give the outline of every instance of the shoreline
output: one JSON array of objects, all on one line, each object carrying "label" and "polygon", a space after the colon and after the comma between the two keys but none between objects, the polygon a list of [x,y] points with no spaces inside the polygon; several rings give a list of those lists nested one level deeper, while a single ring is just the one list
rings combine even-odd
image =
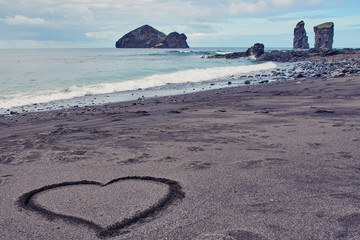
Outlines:
[{"label": "shoreline", "polygon": [[[119,102],[161,96],[179,95],[184,93],[199,92],[209,89],[228,87],[231,85],[243,85],[246,80],[251,80],[253,83],[260,82],[265,75],[269,79],[271,69],[267,66],[263,69],[259,70],[252,70],[257,64],[255,64],[249,64],[249,69],[244,69],[248,66],[240,64],[238,67],[243,69],[245,73],[234,75],[230,75],[223,77],[218,77],[214,76],[212,80],[201,81],[197,80],[180,83],[169,83],[159,86],[147,88],[140,88],[131,90],[117,91],[107,93],[91,94],[87,94],[83,96],[68,98],[46,102],[42,102],[18,106],[15,106],[4,108],[4,102],[0,110],[0,114],[8,114],[11,112],[16,113],[16,112],[20,113],[36,111],[41,111],[70,108],[76,106],[85,106],[106,104],[115,102]],[[270,65],[273,67],[275,65],[271,63],[260,64],[261,65]],[[177,77],[181,79],[181,74]],[[199,69],[205,71],[208,69]],[[174,77],[169,73],[170,77]],[[166,75],[160,77],[164,78]]]},{"label": "shoreline", "polygon": [[[167,88],[156,87],[142,90],[142,89],[104,94],[86,96],[29,105],[14,107],[7,109],[3,109],[0,117],[11,117],[19,114],[24,116],[31,112],[64,111],[68,111],[79,108],[84,109],[91,107],[96,107],[107,106],[112,104],[131,103],[144,104],[144,100],[156,101],[160,98],[168,98],[172,96],[181,96],[185,94],[193,94],[226,88],[241,87],[249,85],[266,84],[275,82],[301,80],[302,78],[341,77],[359,75],[360,71],[360,49],[345,49],[345,54],[338,50],[336,54],[331,54],[323,56],[319,55],[309,57],[309,59],[297,60],[294,62],[274,62],[280,65],[274,70],[261,70],[262,73],[243,75],[223,80],[209,81],[198,83],[189,83],[186,85],[169,84]],[[288,50],[281,52],[287,55],[298,51]],[[275,52],[274,56],[277,57],[279,52],[275,50],[268,53]],[[260,62],[268,62],[267,60]]]},{"label": "shoreline", "polygon": [[[3,196],[0,202],[0,228],[5,239],[97,239],[105,229],[108,239],[192,239],[203,240],[227,238],[276,239],[355,239],[360,237],[359,225],[360,213],[359,203],[360,109],[360,73],[342,72],[342,67],[339,75],[330,76],[334,71],[316,77],[310,72],[291,80],[285,80],[271,83],[233,87],[180,95],[116,103],[100,106],[40,112],[23,113],[0,117],[0,190]],[[35,209],[19,208],[17,204],[20,197],[33,192],[40,192],[32,204]],[[181,197],[173,196],[167,185],[155,183],[154,179],[177,184]],[[56,217],[51,221],[36,209],[40,206]],[[312,68],[336,66],[331,58],[326,60],[330,64],[309,64]],[[161,210],[155,207],[168,196],[173,200]]]},{"label": "shoreline", "polygon": [[[256,91],[263,94],[277,90],[279,90],[279,96],[282,95],[280,88],[291,88],[297,89],[298,85],[308,90],[312,85],[308,83],[314,83],[314,81],[325,81],[330,80],[334,81],[353,77],[360,78],[360,73],[352,76],[338,75],[334,77],[326,77],[316,76],[306,77],[305,73],[301,72],[301,76],[291,79],[279,78],[276,80],[268,82],[266,81],[252,85],[228,86],[188,93],[181,93],[173,95],[167,95],[158,97],[140,98],[133,100],[127,100],[102,104],[89,105],[80,107],[78,106],[66,108],[50,110],[44,110],[28,112],[15,112],[12,114],[0,114],[0,120],[3,119],[6,121],[11,122],[15,120],[15,122],[24,123],[23,119],[30,117],[47,119],[46,115],[53,119],[54,116],[69,115],[73,113],[80,115],[89,112],[94,116],[93,112],[103,112],[107,109],[116,109],[125,111],[137,109],[148,108],[155,107],[159,105],[165,105],[164,108],[169,107],[174,104],[195,104],[197,99],[203,102],[219,95],[224,95],[228,93],[232,94],[236,93],[236,95],[241,94],[245,97]],[[275,74],[283,71],[282,69]]]}]

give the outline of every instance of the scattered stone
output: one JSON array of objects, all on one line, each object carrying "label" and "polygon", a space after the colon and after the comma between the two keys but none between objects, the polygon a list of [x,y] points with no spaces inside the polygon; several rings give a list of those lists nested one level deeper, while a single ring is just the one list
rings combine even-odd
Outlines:
[{"label": "scattered stone", "polygon": [[337,78],[338,77],[342,77],[346,76],[346,74],[341,72],[334,72],[330,74],[332,75],[330,76]]},{"label": "scattered stone", "polygon": [[294,77],[297,78],[304,78],[305,76],[304,77],[303,73],[299,73]]},{"label": "scattered stone", "polygon": [[320,73],[316,73],[316,74],[311,75],[311,77],[321,77],[321,74]]},{"label": "scattered stone", "polygon": [[335,112],[331,110],[318,110],[314,113],[330,113],[330,114]]},{"label": "scattered stone", "polygon": [[246,80],[247,81],[243,81],[245,82],[243,83],[247,85],[251,83],[250,80]]},{"label": "scattered stone", "polygon": [[134,113],[141,116],[148,116],[151,114],[149,112],[145,111],[138,111]]}]

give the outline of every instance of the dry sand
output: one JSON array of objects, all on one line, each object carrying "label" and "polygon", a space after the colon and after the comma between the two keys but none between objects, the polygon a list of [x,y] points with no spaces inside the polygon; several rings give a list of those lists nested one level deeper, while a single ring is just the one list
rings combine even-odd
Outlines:
[{"label": "dry sand", "polygon": [[21,114],[13,116],[0,117],[0,239],[97,239],[103,237],[117,239],[360,239],[360,76],[305,79],[254,86],[236,87],[186,95],[151,99],[140,102],[119,103],[101,107],[79,108],[63,111]]}]

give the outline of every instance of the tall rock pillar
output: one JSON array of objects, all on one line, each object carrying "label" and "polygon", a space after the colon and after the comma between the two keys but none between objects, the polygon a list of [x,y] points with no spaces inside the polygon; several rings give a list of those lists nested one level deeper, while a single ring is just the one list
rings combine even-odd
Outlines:
[{"label": "tall rock pillar", "polygon": [[314,27],[315,37],[315,43],[314,48],[317,49],[322,49],[327,50],[332,49],[333,40],[334,32],[334,23],[332,22],[328,22],[316,26]]},{"label": "tall rock pillar", "polygon": [[294,30],[294,36],[293,45],[293,49],[309,49],[308,39],[304,26],[305,25],[304,21],[300,21],[296,26]]}]

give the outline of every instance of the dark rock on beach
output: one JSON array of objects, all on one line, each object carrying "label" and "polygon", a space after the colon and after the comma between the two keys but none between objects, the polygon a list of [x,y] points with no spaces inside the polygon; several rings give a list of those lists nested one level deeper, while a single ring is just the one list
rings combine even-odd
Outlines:
[{"label": "dark rock on beach", "polygon": [[234,59],[238,58],[249,57],[246,54],[246,52],[233,52],[235,53],[222,54],[218,54],[210,56],[207,56],[207,58],[217,58]]},{"label": "dark rock on beach", "polygon": [[248,48],[246,52],[237,52],[225,54],[218,54],[210,56],[207,56],[207,58],[218,58],[233,59],[237,58],[246,57],[255,56],[256,58],[260,56],[264,53],[264,45],[260,43],[256,43],[250,48]]},{"label": "dark rock on beach", "polygon": [[321,49],[313,48],[305,51],[287,50],[288,51],[275,50],[267,52],[264,52],[264,45],[257,43],[245,52],[237,52],[226,54],[218,54],[214,55],[206,56],[206,58],[220,58],[233,59],[252,56],[256,57],[256,61],[264,61],[287,62],[292,62],[303,61],[307,60],[311,58],[320,57],[325,57],[343,54],[347,55],[350,54],[350,55],[360,53],[360,49]]},{"label": "dark rock on beach", "polygon": [[168,36],[165,34],[148,25],[143,26],[138,28],[128,33],[121,38],[116,42],[116,48],[189,48],[189,47],[186,41],[187,38],[185,34],[180,34],[176,32],[170,33]]},{"label": "dark rock on beach", "polygon": [[343,54],[355,54],[360,52],[360,49],[331,49],[327,50],[323,49],[309,49],[311,50],[303,51],[282,51],[276,50],[268,52],[266,52],[259,57],[258,56],[257,61],[266,61],[285,62],[289,62],[304,61],[311,58],[318,57],[325,57]]},{"label": "dark rock on beach", "polygon": [[268,52],[267,52],[263,54],[258,58],[256,59],[259,61],[267,61],[286,62],[294,62],[300,60],[304,60],[309,57],[309,51],[285,51],[276,50]]},{"label": "dark rock on beach", "polygon": [[265,61],[288,62],[292,62],[305,60],[310,57],[315,56],[326,56],[338,54],[340,52],[337,50],[329,50],[313,49],[306,51],[285,51],[275,50],[268,52],[264,52],[264,44],[256,44],[245,52],[237,52],[226,54],[219,54],[208,56],[206,58],[221,58],[232,59],[252,56],[256,56],[257,61]]},{"label": "dark rock on beach", "polygon": [[333,40],[334,32],[334,25],[332,22],[328,22],[316,26],[314,27],[315,37],[315,44],[314,48],[319,49],[323,49],[327,50],[332,49]]},{"label": "dark rock on beach", "polygon": [[300,21],[296,26],[294,30],[294,36],[293,45],[293,49],[309,49],[308,38],[304,27],[305,25],[304,21]]},{"label": "dark rock on beach", "polygon": [[252,47],[247,50],[245,54],[247,55],[245,56],[255,56],[257,58],[263,54],[264,52],[264,45],[260,43],[257,43],[252,46]]}]

